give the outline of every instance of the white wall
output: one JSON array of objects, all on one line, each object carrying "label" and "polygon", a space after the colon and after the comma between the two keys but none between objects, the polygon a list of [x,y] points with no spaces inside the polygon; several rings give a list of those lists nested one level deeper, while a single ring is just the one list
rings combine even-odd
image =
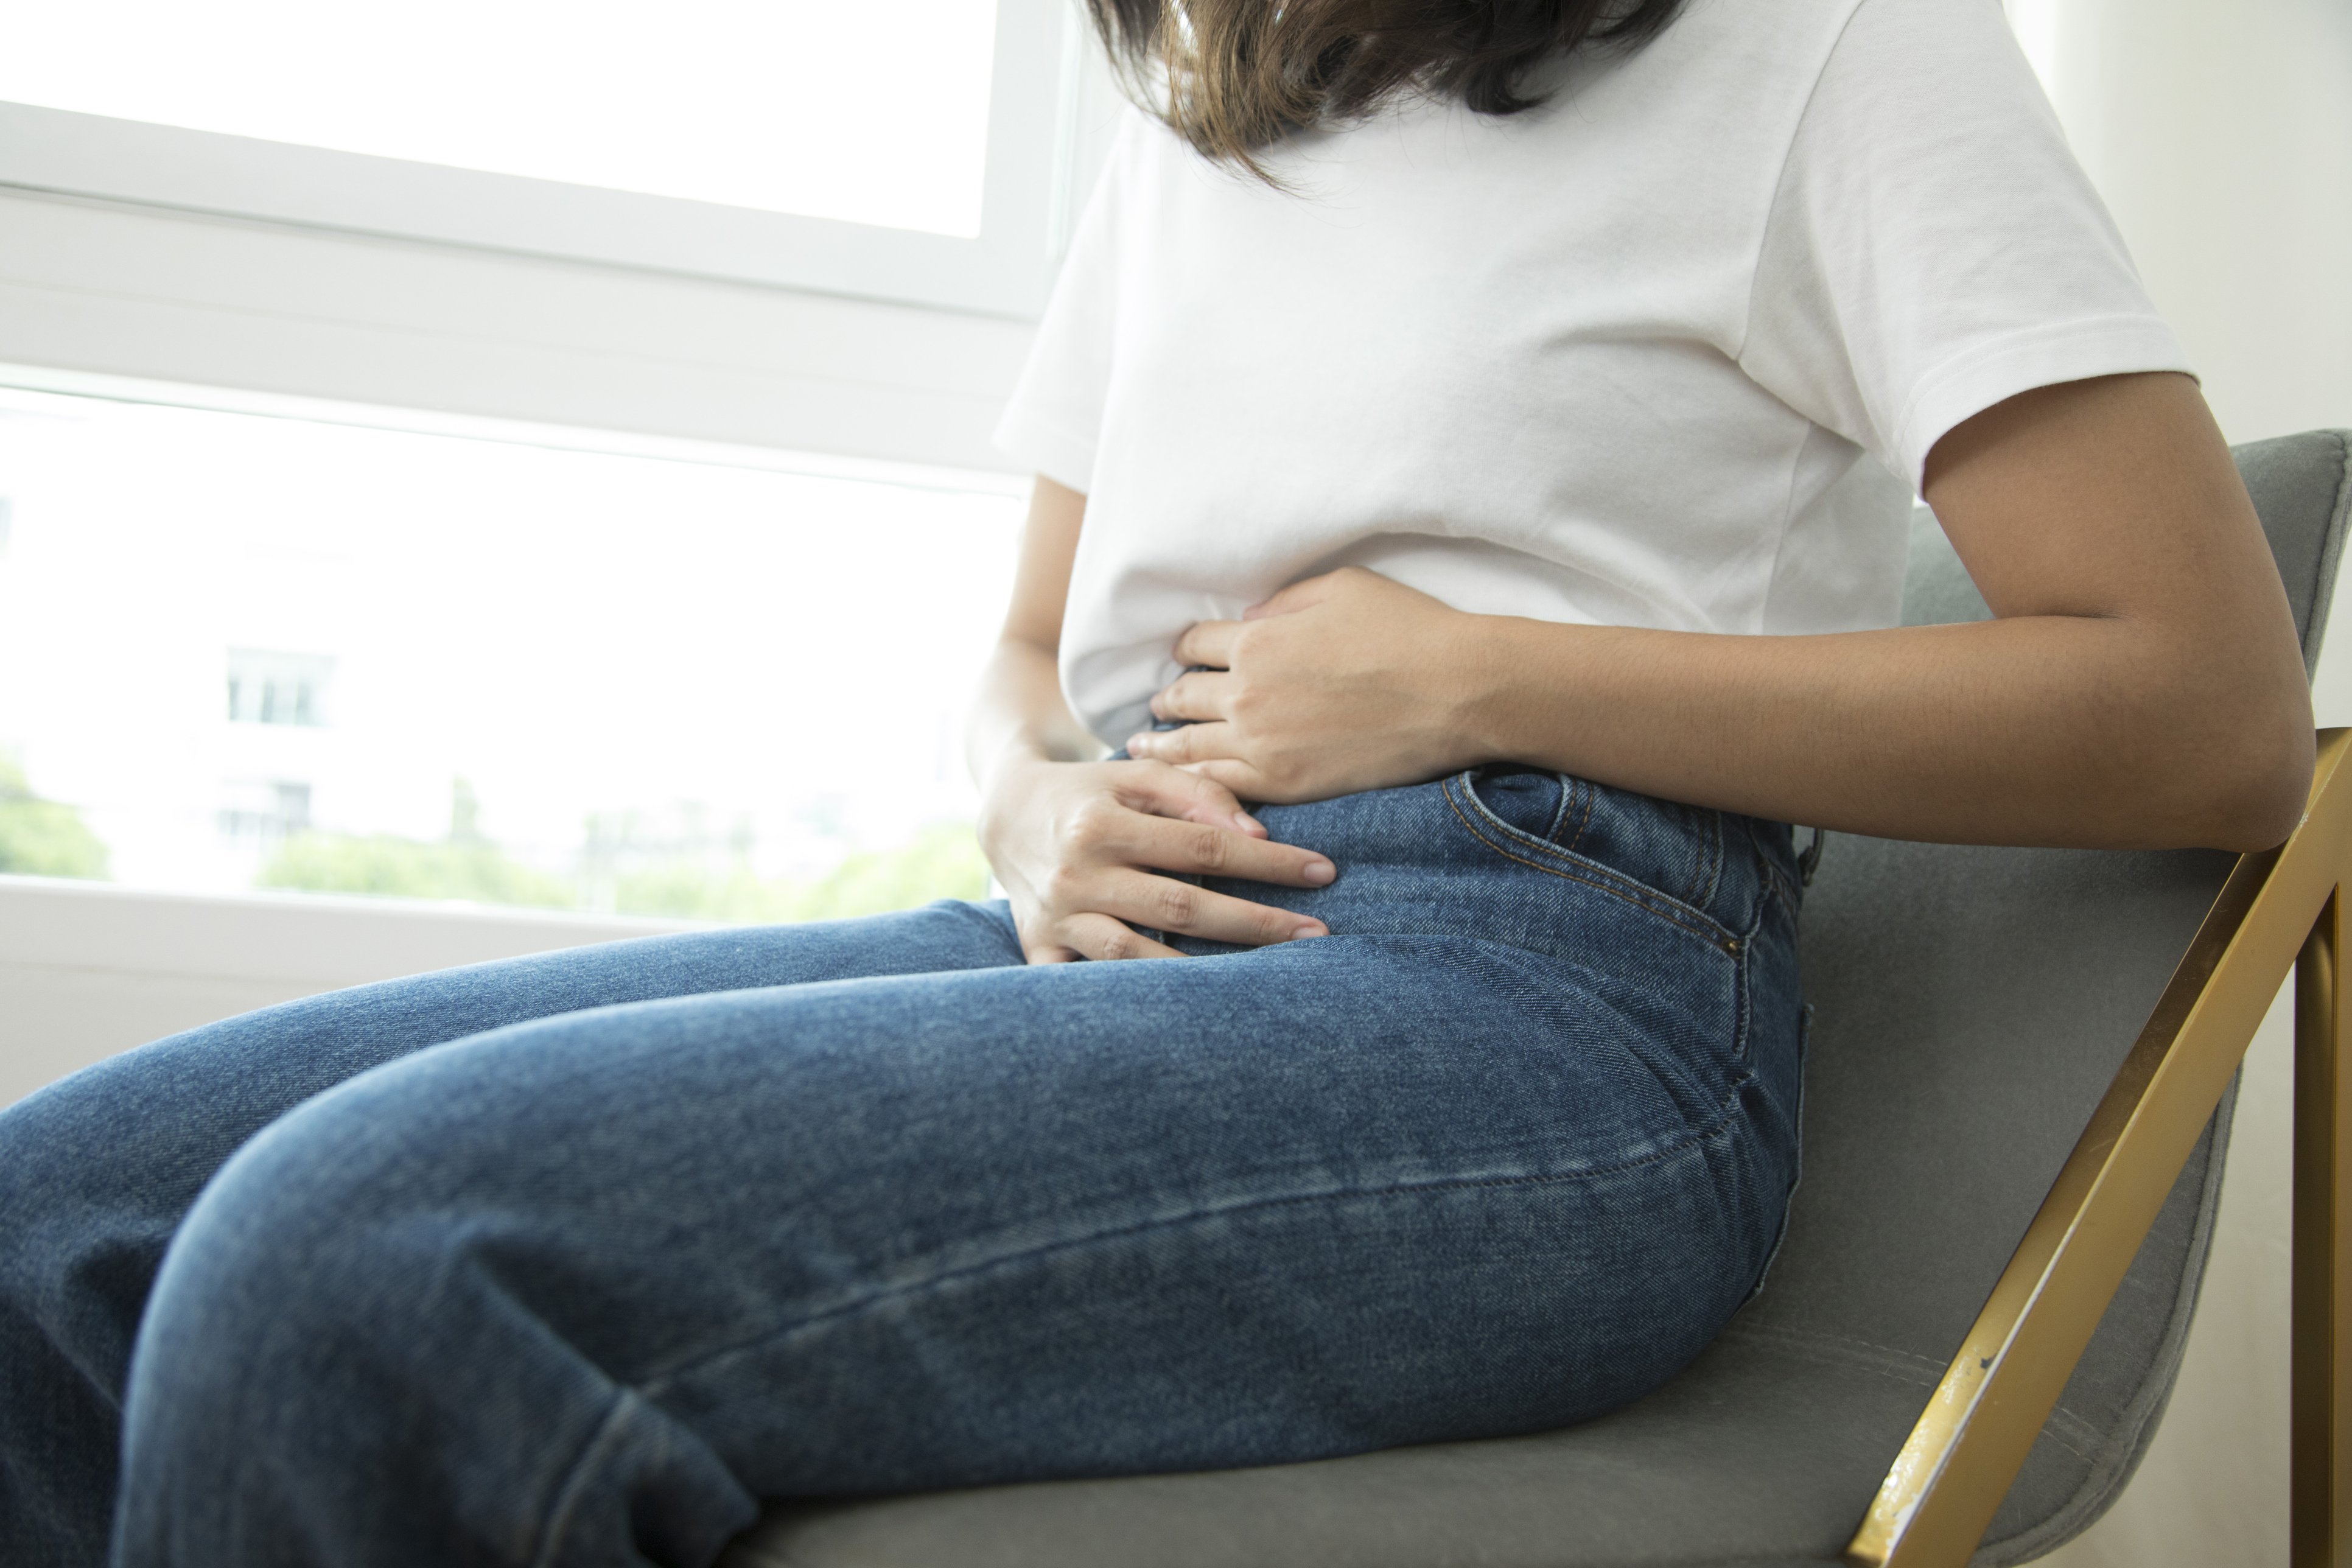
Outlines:
[{"label": "white wall", "polygon": [[2324,426],[2352,426],[2352,5],[2343,0],[2021,0],[2029,34],[2038,19],[2048,43],[2044,79],[2077,152],[2118,220],[2156,301],[2183,337],[2225,431],[2236,442]]},{"label": "white wall", "polygon": [[[2030,43],[2040,28],[2045,79],[2072,140],[2129,240],[2151,293],[2184,339],[2223,428],[2235,442],[2322,426],[2352,427],[2352,5],[2344,0],[2023,0],[2016,7]],[[2061,1568],[2284,1568],[2288,1562],[2288,1364],[2292,1049],[2288,1008],[2275,1006],[2248,1057],[2210,1262],[2178,1387],[2146,1462],[2115,1509],[2082,1538],[2044,1561]],[[2341,595],[2315,698],[2322,724],[2352,724],[2352,615],[2346,615]]]}]

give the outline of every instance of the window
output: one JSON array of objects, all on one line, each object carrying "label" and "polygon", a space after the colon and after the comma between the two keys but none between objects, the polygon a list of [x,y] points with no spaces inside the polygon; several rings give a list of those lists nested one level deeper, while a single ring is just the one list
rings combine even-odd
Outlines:
[{"label": "window", "polygon": [[753,921],[856,912],[984,889],[961,749],[961,718],[1008,590],[1022,486],[994,476],[638,442],[635,451],[525,444],[489,426],[466,437],[25,392],[0,393],[0,491],[14,499],[14,540],[0,566],[0,783],[43,839],[0,838],[0,869],[110,875],[123,883],[198,891],[275,887]]},{"label": "window", "polygon": [[310,727],[325,725],[325,692],[334,666],[332,658],[240,648],[227,649],[226,707],[229,721]]},{"label": "window", "polygon": [[310,784],[300,781],[277,780],[229,780],[224,792],[226,800],[218,816],[219,828],[234,852],[249,843],[255,854],[266,854],[310,826]]},{"label": "window", "polygon": [[824,0],[672,0],[659,8],[558,3],[554,0],[407,0],[407,4],[289,4],[285,0],[79,0],[11,16],[11,47],[0,61],[0,99],[79,113],[463,169],[968,237],[979,234],[996,15],[995,0],[895,0],[887,19]]},{"label": "window", "polygon": [[908,0],[881,11],[817,0],[673,0],[664,6],[490,0],[313,5],[291,0],[223,0],[195,7],[157,0],[78,0],[72,5],[14,6],[0,69],[0,184],[1017,315],[1041,305],[1074,170],[1079,19],[1055,0]]}]

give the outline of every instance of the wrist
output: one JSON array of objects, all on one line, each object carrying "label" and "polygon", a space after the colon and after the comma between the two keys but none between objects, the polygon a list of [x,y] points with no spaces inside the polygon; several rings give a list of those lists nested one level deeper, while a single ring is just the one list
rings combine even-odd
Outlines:
[{"label": "wrist", "polygon": [[983,802],[992,799],[1005,784],[1028,768],[1055,761],[1046,747],[1033,735],[1017,734],[1009,739],[983,762],[976,778]]},{"label": "wrist", "polygon": [[1537,760],[1528,755],[1526,676],[1534,650],[1525,646],[1525,631],[1531,624],[1517,616],[1460,614],[1448,664],[1452,678],[1451,704],[1455,738],[1465,766],[1495,762]]}]

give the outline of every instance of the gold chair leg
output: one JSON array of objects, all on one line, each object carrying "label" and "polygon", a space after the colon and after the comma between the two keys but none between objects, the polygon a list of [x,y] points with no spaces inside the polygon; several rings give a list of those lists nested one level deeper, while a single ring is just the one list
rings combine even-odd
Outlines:
[{"label": "gold chair leg", "polygon": [[2341,963],[2350,945],[2345,890],[2340,885],[2324,908],[2297,960],[2294,1111],[2291,1554],[2293,1568],[2352,1568],[2352,1072],[2347,1072],[2342,1047],[2352,1039],[2352,984],[2340,984]]}]

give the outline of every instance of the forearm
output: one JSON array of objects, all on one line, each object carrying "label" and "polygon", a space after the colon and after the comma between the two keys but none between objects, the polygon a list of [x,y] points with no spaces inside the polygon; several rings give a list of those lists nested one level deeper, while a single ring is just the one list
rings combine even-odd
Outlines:
[{"label": "forearm", "polygon": [[967,731],[967,762],[972,777],[983,789],[1004,760],[1014,758],[1045,761],[1090,761],[1104,755],[1104,748],[1070,710],[1061,693],[1054,653],[1048,648],[1015,635],[1002,637],[984,669]]},{"label": "forearm", "polygon": [[1013,590],[1003,630],[983,671],[966,735],[967,761],[971,775],[985,795],[992,779],[1008,761],[1082,762],[1100,758],[1104,749],[1071,712],[1059,689],[1057,645],[1086,504],[1085,496],[1040,475],[1035,483],[1015,565]]},{"label": "forearm", "polygon": [[2300,685],[2220,648],[2191,649],[2125,618],[2051,614],[1962,625],[1809,637],[1736,637],[1555,625],[1507,617],[1463,617],[1465,751],[1554,767],[1642,792],[1776,818],[1883,836],[1968,842],[2261,847],[2283,838],[2302,807],[2294,770],[2307,780],[2311,738],[2307,699]]}]

